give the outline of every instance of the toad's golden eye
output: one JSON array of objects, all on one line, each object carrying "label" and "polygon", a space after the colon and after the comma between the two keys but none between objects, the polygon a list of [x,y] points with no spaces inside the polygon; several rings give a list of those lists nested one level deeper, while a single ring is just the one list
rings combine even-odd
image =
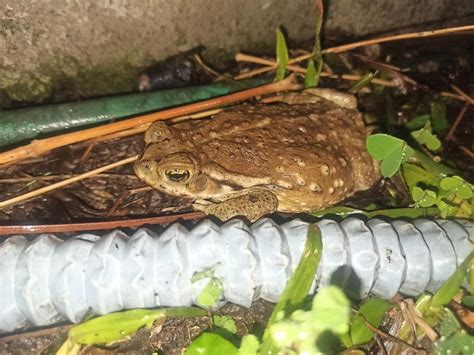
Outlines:
[{"label": "toad's golden eye", "polygon": [[180,168],[174,168],[172,169],[167,169],[165,172],[166,177],[172,182],[181,183],[181,182],[185,182],[189,179],[190,175],[190,174],[189,170]]}]

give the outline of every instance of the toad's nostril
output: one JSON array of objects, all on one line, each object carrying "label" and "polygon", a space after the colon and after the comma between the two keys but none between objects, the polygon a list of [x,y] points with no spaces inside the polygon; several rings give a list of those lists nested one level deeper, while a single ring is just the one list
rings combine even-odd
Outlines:
[{"label": "toad's nostril", "polygon": [[149,162],[143,162],[142,165],[145,169],[151,170],[152,166],[153,165]]}]

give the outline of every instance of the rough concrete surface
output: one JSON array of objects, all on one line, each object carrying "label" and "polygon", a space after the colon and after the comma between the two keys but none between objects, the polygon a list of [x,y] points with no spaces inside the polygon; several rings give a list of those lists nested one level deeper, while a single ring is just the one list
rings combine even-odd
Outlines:
[{"label": "rough concrete surface", "polygon": [[[66,89],[79,92],[83,97],[131,91],[135,85],[135,77],[138,71],[158,60],[201,44],[207,48],[206,54],[211,61],[220,59],[239,50],[253,52],[272,49],[274,45],[274,31],[280,25],[285,26],[293,43],[310,39],[313,34],[314,18],[314,0],[139,0],[0,0],[0,105],[11,100],[16,101],[41,102],[53,93]],[[453,23],[460,24],[472,23],[472,0],[377,0],[330,0],[326,14],[325,33],[329,35],[340,34],[347,38],[414,27],[425,28]]]}]

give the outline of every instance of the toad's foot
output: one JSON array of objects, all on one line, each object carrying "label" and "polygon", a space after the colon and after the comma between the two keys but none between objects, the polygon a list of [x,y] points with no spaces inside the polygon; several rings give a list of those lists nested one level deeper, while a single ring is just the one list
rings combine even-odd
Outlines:
[{"label": "toad's foot", "polygon": [[256,189],[250,191],[246,194],[231,198],[219,203],[211,203],[207,204],[194,202],[193,207],[204,212],[204,213],[216,216],[222,221],[226,221],[236,216],[245,216],[249,221],[253,222],[262,216],[276,211],[278,206],[278,199],[272,192],[260,189]]}]

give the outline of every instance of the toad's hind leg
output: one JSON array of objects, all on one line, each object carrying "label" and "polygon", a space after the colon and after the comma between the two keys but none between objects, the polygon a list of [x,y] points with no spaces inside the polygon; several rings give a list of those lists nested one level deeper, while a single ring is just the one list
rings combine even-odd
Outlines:
[{"label": "toad's hind leg", "polygon": [[230,198],[222,202],[206,204],[195,203],[193,206],[197,209],[202,211],[207,214],[217,216],[221,221],[226,221],[236,216],[245,216],[249,221],[253,222],[262,216],[276,211],[278,206],[278,198],[271,192],[266,190],[256,189],[255,190],[251,190],[247,193],[236,197]]}]

